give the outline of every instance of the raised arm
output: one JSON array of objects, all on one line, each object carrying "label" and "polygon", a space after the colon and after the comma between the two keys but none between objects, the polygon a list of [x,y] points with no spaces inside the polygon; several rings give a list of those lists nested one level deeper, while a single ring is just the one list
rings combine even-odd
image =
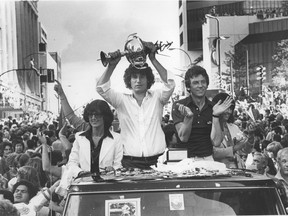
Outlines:
[{"label": "raised arm", "polygon": [[142,41],[142,42],[145,47],[147,51],[148,49],[148,55],[151,62],[156,69],[160,76],[163,82],[167,83],[167,71],[159,62],[156,58],[156,52],[157,50],[155,46],[152,42],[148,42]]},{"label": "raised arm", "polygon": [[97,85],[98,86],[102,85],[108,82],[109,81],[111,76],[117,65],[121,59],[121,55],[120,50],[118,50],[116,51],[108,54],[111,58],[108,65],[106,69],[102,75],[98,80]]},{"label": "raised arm", "polygon": [[61,177],[61,171],[62,173],[61,167],[56,166],[52,166],[50,161],[48,152],[50,147],[47,145],[46,138],[44,134],[40,134],[39,129],[38,130],[38,136],[40,143],[41,141],[42,147],[42,165],[43,171],[47,172],[53,175],[54,176]]},{"label": "raised arm", "polygon": [[74,126],[74,128],[81,130],[85,130],[88,127],[85,121],[81,118],[77,116],[72,108],[69,103],[65,93],[63,90],[61,83],[57,80],[55,80],[56,84],[55,83],[54,89],[58,95],[60,99],[62,110],[65,118],[67,118],[70,124]]},{"label": "raised arm", "polygon": [[59,138],[61,142],[65,149],[66,150],[70,150],[72,147],[72,143],[69,143],[71,142],[67,139],[66,135],[68,123],[66,121],[61,129],[60,128],[59,134]]},{"label": "raised arm", "polygon": [[210,136],[213,144],[215,147],[220,146],[221,143],[223,139],[222,133],[222,129],[220,123],[220,116],[224,111],[230,107],[233,99],[234,98],[228,97],[223,102],[220,100],[213,106],[212,121],[212,128]]}]

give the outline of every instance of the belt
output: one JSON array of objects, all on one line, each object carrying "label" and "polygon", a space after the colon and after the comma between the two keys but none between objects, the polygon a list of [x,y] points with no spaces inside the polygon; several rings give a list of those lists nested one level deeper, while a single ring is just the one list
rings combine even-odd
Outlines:
[{"label": "belt", "polygon": [[189,158],[204,158],[212,156],[213,155],[204,156],[200,156],[192,155],[194,156],[189,156]]},{"label": "belt", "polygon": [[159,156],[160,156],[164,153],[156,155],[155,156],[143,157],[137,157],[124,155],[123,158],[123,159],[136,160],[144,161],[153,160],[157,160]]}]

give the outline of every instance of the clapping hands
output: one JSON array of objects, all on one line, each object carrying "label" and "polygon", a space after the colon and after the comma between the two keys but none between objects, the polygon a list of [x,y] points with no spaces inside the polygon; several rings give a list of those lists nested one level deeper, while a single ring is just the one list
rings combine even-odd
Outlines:
[{"label": "clapping hands", "polygon": [[228,97],[222,102],[220,99],[213,107],[213,115],[218,116],[220,115],[232,105],[233,99],[233,98],[229,96],[230,97]]},{"label": "clapping hands", "polygon": [[181,115],[186,117],[191,118],[195,115],[194,114],[189,107],[185,106],[182,104],[176,103],[176,108],[178,108],[178,110],[181,114]]}]

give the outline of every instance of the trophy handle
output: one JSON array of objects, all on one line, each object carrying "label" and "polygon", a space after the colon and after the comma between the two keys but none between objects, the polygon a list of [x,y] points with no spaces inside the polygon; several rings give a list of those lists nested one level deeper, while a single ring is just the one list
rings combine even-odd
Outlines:
[{"label": "trophy handle", "polygon": [[[134,65],[134,66],[138,64],[139,65],[146,62],[146,55],[148,54],[147,51],[144,46],[141,39],[134,34],[132,34],[127,38],[131,37],[132,38],[128,39],[124,47],[125,50],[122,52],[120,52],[121,56],[126,56],[128,61]],[[157,41],[154,45],[156,46],[156,50],[162,51],[169,48],[173,42],[168,42],[164,43],[160,41],[160,42]],[[100,53],[100,58],[103,65],[105,67],[108,65],[112,58],[108,53],[108,55],[102,51]]]},{"label": "trophy handle", "polygon": [[[107,54],[102,51],[100,53],[100,58],[102,63],[105,68],[111,60],[112,59],[110,55]],[[128,52],[124,51],[125,52],[120,52],[121,56],[125,56]]]}]

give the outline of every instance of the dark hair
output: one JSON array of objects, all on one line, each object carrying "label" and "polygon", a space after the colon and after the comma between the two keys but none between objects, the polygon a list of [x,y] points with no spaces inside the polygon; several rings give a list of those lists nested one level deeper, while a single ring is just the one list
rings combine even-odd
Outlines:
[{"label": "dark hair", "polygon": [[168,124],[163,127],[163,131],[165,135],[165,139],[167,147],[169,144],[171,140],[172,142],[173,135],[174,135],[176,131],[175,132],[175,128],[174,124]]},{"label": "dark hair", "polygon": [[47,181],[47,177],[46,174],[43,169],[42,164],[42,159],[37,157],[32,157],[34,158],[29,158],[31,159],[27,162],[26,166],[30,166],[36,169],[39,176],[40,186],[43,187],[44,187]]},{"label": "dark hair", "polygon": [[20,181],[16,183],[13,187],[13,190],[12,191],[14,195],[15,191],[19,185],[25,185],[27,187],[29,195],[29,199],[33,198],[36,194],[37,194],[38,190],[30,181],[24,180],[20,180]]},{"label": "dark hair", "polygon": [[27,145],[28,149],[33,149],[37,147],[37,142],[36,144],[35,140],[27,140]]},{"label": "dark hair", "polygon": [[265,149],[266,149],[266,148],[270,142],[269,140],[263,140],[262,143],[262,150]]},{"label": "dark hair", "polygon": [[103,115],[104,125],[104,133],[108,131],[111,126],[114,119],[114,116],[107,102],[103,100],[99,100],[97,99],[86,105],[85,109],[84,110],[83,117],[86,122],[89,122],[89,115],[95,112],[100,114]]},{"label": "dark hair", "polygon": [[0,200],[0,215],[19,216],[20,214],[20,213],[17,209],[9,199],[2,199],[4,200]]},{"label": "dark hair", "polygon": [[196,77],[200,75],[202,75],[205,79],[207,83],[207,87],[209,84],[209,77],[206,71],[203,67],[197,65],[193,65],[195,66],[190,67],[185,74],[185,85],[188,92],[190,92],[190,78]]},{"label": "dark hair", "polygon": [[26,153],[20,153],[16,158],[16,160],[18,164],[19,167],[25,166],[29,160],[30,158],[30,156]]},{"label": "dark hair", "polygon": [[147,89],[150,89],[151,87],[155,82],[155,78],[153,73],[151,67],[150,67],[145,63],[147,67],[143,69],[141,69],[135,68],[131,63],[129,66],[125,71],[123,78],[125,84],[128,89],[131,89],[131,79],[132,75],[137,74],[145,74],[147,79]]},{"label": "dark hair", "polygon": [[288,147],[288,134],[287,133],[282,137],[281,142],[280,142],[283,147],[283,148]]},{"label": "dark hair", "polygon": [[3,141],[5,142],[2,142],[2,149],[3,153],[6,146],[10,146],[12,151],[13,149],[13,147],[11,143],[7,141]]},{"label": "dark hair", "polygon": [[279,126],[274,127],[273,129],[276,135],[277,134],[282,135],[282,128]]},{"label": "dark hair", "polygon": [[57,166],[58,162],[61,162],[63,159],[62,152],[59,150],[53,150],[53,151],[48,153],[49,158],[51,158],[51,161],[50,162],[52,166]]},{"label": "dark hair", "polygon": [[26,133],[24,133],[22,137],[23,140],[29,140],[29,135]]},{"label": "dark hair", "polygon": [[17,168],[15,167],[17,167],[17,163],[16,158],[18,155],[17,153],[13,152],[14,153],[9,154],[5,160],[7,165],[10,166]]},{"label": "dark hair", "polygon": [[21,144],[24,152],[25,147],[23,142],[22,139],[17,138],[17,139],[12,140],[12,145],[14,146],[14,150],[17,144]]},{"label": "dark hair", "polygon": [[29,166],[25,165],[25,166],[19,168],[17,175],[17,179],[18,178],[21,180],[25,180],[31,182],[35,187],[39,188],[41,187],[40,182],[40,175],[34,167]]},{"label": "dark hair", "polygon": [[273,139],[273,141],[281,142],[281,136],[278,134],[274,134]]},{"label": "dark hair", "polygon": [[[223,103],[226,98],[230,96],[229,94],[225,93],[221,92],[223,93],[219,93],[211,100],[215,103],[216,103],[221,100],[221,103]],[[232,102],[230,108],[232,109],[232,113],[227,121],[229,123],[233,123],[234,121],[234,117],[233,113],[235,108],[235,100],[232,100]]]},{"label": "dark hair", "polygon": [[11,203],[14,203],[14,197],[12,192],[8,190],[4,189],[0,189],[0,194],[2,194],[5,200],[6,199],[7,199],[11,201]]}]

